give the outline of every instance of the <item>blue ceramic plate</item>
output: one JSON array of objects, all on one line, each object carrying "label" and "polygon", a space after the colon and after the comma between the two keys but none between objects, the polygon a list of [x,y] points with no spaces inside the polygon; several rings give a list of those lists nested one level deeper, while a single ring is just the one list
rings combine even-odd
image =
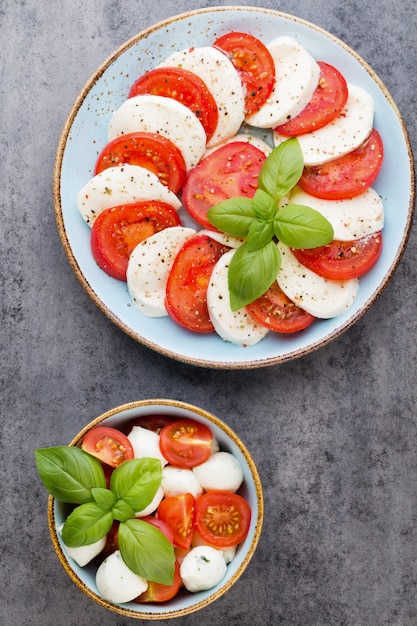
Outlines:
[{"label": "blue ceramic plate", "polygon": [[[64,127],[58,148],[54,176],[55,210],[59,233],[69,261],[77,277],[92,299],[115,324],[136,340],[150,348],[177,360],[204,367],[235,369],[262,367],[293,359],[325,345],[346,330],[364,314],[384,289],[397,267],[407,242],[414,209],[414,173],[410,144],[400,113],[385,86],[365,61],[334,36],[309,23],[287,14],[265,9],[245,7],[220,7],[213,9],[203,9],[175,16],[146,29],[128,41],[108,58],[87,83],[74,104]],[[316,322],[303,332],[287,336],[271,333],[257,345],[247,348],[224,342],[215,334],[208,336],[188,332],[167,318],[147,318],[134,308],[125,284],[110,278],[97,267],[90,251],[90,230],[78,212],[76,198],[79,190],[91,177],[98,153],[106,143],[108,125],[112,112],[123,103],[134,80],[146,71],[150,70],[176,50],[187,47],[210,45],[218,36],[233,30],[249,32],[266,43],[283,34],[294,37],[318,60],[324,60],[338,68],[348,81],[364,88],[373,96],[376,108],[375,125],[384,140],[385,156],[382,170],[374,187],[383,199],[385,208],[384,248],[380,259],[374,269],[361,279],[358,297],[349,311],[337,318]]]}]

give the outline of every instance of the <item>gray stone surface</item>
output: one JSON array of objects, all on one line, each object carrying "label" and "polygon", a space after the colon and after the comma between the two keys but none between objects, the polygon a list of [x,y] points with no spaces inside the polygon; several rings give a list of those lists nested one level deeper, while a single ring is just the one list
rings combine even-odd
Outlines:
[{"label": "gray stone surface", "polygon": [[[229,371],[206,370],[174,362],[134,342],[106,319],[81,288],[67,262],[55,226],[51,185],[56,145],[67,114],[77,94],[98,65],[120,44],[152,23],[179,12],[217,3],[134,0],[75,0],[56,3],[43,0],[2,0],[0,7],[1,57],[1,164],[0,173],[1,309],[0,344],[1,366],[1,444],[0,623],[5,626],[124,626],[134,622],[98,607],[71,583],[54,554],[46,524],[46,495],[35,473],[33,451],[37,447],[67,443],[87,421],[109,408],[136,398],[173,397],[202,406],[227,420],[249,446],[261,474],[265,496],[265,524],[258,551],[242,578],[220,601],[180,621],[185,624],[328,626],[412,626],[417,624],[417,488],[416,368],[417,350],[416,288],[417,239],[415,229],[393,280],[369,312],[355,326],[325,348],[290,363],[261,370]],[[396,100],[414,144],[417,138],[416,113],[416,6],[414,0],[382,0],[368,4],[353,0],[298,0],[259,3],[312,21],[345,41],[372,65]]]}]

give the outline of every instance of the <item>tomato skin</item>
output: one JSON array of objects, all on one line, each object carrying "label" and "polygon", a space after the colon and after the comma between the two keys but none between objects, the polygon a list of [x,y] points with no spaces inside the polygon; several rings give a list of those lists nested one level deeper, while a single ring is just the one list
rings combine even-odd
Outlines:
[{"label": "tomato skin", "polygon": [[136,245],[156,232],[172,226],[177,226],[182,223],[176,210],[168,204],[157,201],[149,201],[132,204],[120,205],[106,209],[98,215],[92,226],[91,235],[91,251],[98,266],[110,276],[121,281],[126,281],[126,272],[130,255]]},{"label": "tomato skin", "polygon": [[308,313],[299,307],[288,298],[281,289],[275,280],[266,293],[252,303],[246,306],[246,310],[254,320],[275,332],[284,333],[291,333],[300,331],[308,327],[315,319],[312,315]]},{"label": "tomato skin", "polygon": [[199,465],[208,459],[211,453],[211,449],[213,436],[209,428],[203,424],[187,418],[177,420],[166,426],[160,431],[160,448],[163,455],[167,460],[169,464],[178,467],[188,469]]},{"label": "tomato skin", "polygon": [[207,289],[214,266],[218,260],[229,248],[207,236],[200,235],[187,241],[178,253],[172,266],[167,282],[165,303],[168,314],[180,325],[194,332],[207,333],[214,332],[214,327],[210,319],[207,304]]},{"label": "tomato skin", "polygon": [[133,448],[128,438],[120,431],[111,427],[101,426],[97,426],[89,430],[82,441],[81,448],[86,452],[97,458],[104,463],[114,468],[118,467],[123,462],[134,458],[134,453]]},{"label": "tomato skin", "polygon": [[173,545],[186,550],[190,548],[194,531],[194,518],[195,500],[191,493],[185,493],[179,495],[171,496],[164,498],[158,507],[157,516],[165,522],[166,522],[173,532],[174,540]]},{"label": "tomato skin", "polygon": [[206,133],[207,141],[211,138],[217,126],[218,120],[218,107],[208,87],[198,75],[184,68],[174,67],[164,67],[150,70],[138,79],[132,86],[129,93],[129,98],[139,95],[148,94],[173,98],[191,110],[197,117],[201,123]]},{"label": "tomato skin", "polygon": [[348,96],[348,87],[345,78],[335,67],[323,62],[318,62],[321,72],[319,79],[318,85],[310,101],[300,114],[291,119],[287,122],[275,128],[278,133],[289,137],[303,134],[317,130],[323,127],[334,120],[342,111],[346,103]]},{"label": "tomato skin", "polygon": [[159,415],[144,415],[139,418],[135,419],[133,426],[140,426],[146,428],[155,432],[159,434],[163,427],[173,422],[173,418],[169,416]]},{"label": "tomato skin", "polygon": [[347,280],[360,277],[367,273],[376,263],[380,257],[382,251],[383,241],[382,233],[380,232],[354,241],[334,241],[329,245],[307,250],[292,250],[298,261],[308,268],[323,277],[332,280]]},{"label": "tomato skin", "polygon": [[180,150],[170,139],[156,133],[139,132],[135,133],[128,133],[114,139],[105,146],[96,161],[94,174],[100,173],[106,169],[126,163],[143,167],[157,175],[161,183],[165,185],[174,193],[178,193],[184,183],[186,172],[186,168],[183,156]]},{"label": "tomato skin", "polygon": [[251,519],[251,510],[249,505],[245,499],[236,493],[228,493],[217,491],[210,491],[197,498],[195,506],[195,528],[200,537],[210,545],[217,548],[224,548],[236,545],[244,540],[249,530]]},{"label": "tomato skin", "polygon": [[373,129],[367,140],[355,150],[340,158],[318,166],[305,167],[298,184],[304,191],[316,197],[332,200],[345,199],[355,197],[363,193],[374,183],[382,167],[384,152],[383,141],[377,130]]},{"label": "tomato skin", "polygon": [[162,532],[171,544],[175,543],[174,542],[173,532],[166,522],[159,518],[150,515],[146,516],[140,518],[141,520],[150,524],[155,527]]},{"label": "tomato skin", "polygon": [[222,146],[201,160],[196,167],[189,172],[182,191],[182,200],[185,207],[192,217],[202,226],[212,230],[216,230],[207,218],[208,209],[227,199],[240,196],[253,197],[257,188],[258,177],[263,164],[266,159],[266,155],[256,147],[246,142],[235,141]]},{"label": "tomato skin", "polygon": [[180,574],[180,564],[176,560],[174,571],[174,581],[172,585],[165,585],[151,581],[148,581],[148,589],[135,599],[132,601],[138,603],[161,602],[165,602],[172,599],[178,592],[182,586],[182,580]]},{"label": "tomato skin", "polygon": [[227,55],[239,74],[245,89],[245,114],[249,116],[260,109],[271,94],[275,81],[275,63],[267,47],[258,39],[249,33],[231,32],[220,37],[214,41],[213,46],[219,49]]}]

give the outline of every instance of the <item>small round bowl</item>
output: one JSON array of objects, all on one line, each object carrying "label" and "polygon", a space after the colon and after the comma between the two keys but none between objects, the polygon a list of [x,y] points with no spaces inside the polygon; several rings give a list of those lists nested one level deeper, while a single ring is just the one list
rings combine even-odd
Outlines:
[{"label": "small round bowl", "polygon": [[263,494],[259,474],[248,450],[233,430],[218,418],[201,408],[180,401],[165,399],[148,399],[128,403],[114,408],[95,418],[78,433],[69,445],[79,445],[89,429],[100,424],[120,429],[136,418],[148,415],[164,415],[177,419],[182,416],[208,425],[222,450],[232,453],[239,461],[243,469],[244,481],[238,493],[246,499],[251,507],[252,517],[250,528],[246,539],[238,546],[236,555],[227,568],[227,573],[221,582],[210,590],[194,593],[182,591],[173,599],[165,603],[140,604],[132,602],[120,604],[114,604],[102,598],[97,589],[95,582],[96,565],[92,564],[80,568],[73,559],[67,555],[57,530],[63,523],[68,513],[68,507],[50,495],[48,501],[48,523],[52,542],[60,562],[74,583],[91,599],[110,610],[126,617],[152,620],[182,617],[205,607],[223,595],[240,577],[254,554],[260,536],[263,519]]}]

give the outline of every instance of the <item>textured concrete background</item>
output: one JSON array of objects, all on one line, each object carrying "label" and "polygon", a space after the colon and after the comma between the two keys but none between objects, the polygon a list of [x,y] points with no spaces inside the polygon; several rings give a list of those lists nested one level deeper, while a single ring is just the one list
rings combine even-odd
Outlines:
[{"label": "textured concrete background", "polygon": [[[294,626],[411,626],[417,624],[417,458],[416,399],[417,320],[416,316],[417,240],[415,229],[394,279],[366,316],[329,346],[296,361],[258,371],[215,371],[176,363],[136,343],[105,318],[82,289],[67,263],[55,226],[51,186],[55,150],[65,118],[77,94],[98,65],[123,42],[152,23],[185,10],[220,4],[169,0],[69,0],[58,3],[41,0],[3,0],[0,4],[1,54],[1,166],[0,171],[1,311],[0,341],[1,369],[1,442],[0,623],[5,626],[123,626],[134,622],[95,605],[73,585],[54,554],[46,524],[46,495],[34,471],[33,450],[37,447],[67,443],[89,419],[118,404],[145,397],[173,397],[202,406],[227,420],[249,446],[261,474],[265,491],[266,517],[258,552],[240,580],[219,602],[181,621],[189,626],[217,623],[223,625],[282,624]],[[416,110],[416,6],[414,0],[380,0],[369,4],[353,0],[297,0],[293,1],[253,3],[291,13],[315,23],[342,39],[372,65],[396,100],[414,145],[417,139]]]}]

